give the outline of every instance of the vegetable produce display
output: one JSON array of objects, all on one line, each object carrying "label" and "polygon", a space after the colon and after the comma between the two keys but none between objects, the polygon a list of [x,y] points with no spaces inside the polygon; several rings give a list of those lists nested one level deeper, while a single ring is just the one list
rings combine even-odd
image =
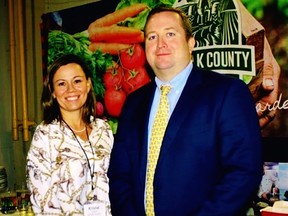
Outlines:
[{"label": "vegetable produce display", "polygon": [[127,5],[117,10],[117,7],[116,10],[112,13],[107,15],[96,20],[88,26],[88,31],[97,27],[112,26],[110,25],[116,24],[130,17],[134,17],[147,8],[148,8],[148,4],[140,3],[136,2],[133,4]]},{"label": "vegetable produce display", "polygon": [[[116,133],[118,118],[121,112],[122,107],[128,95],[142,86],[150,82],[150,78],[146,70],[146,59],[143,46],[144,38],[144,34],[143,30],[149,10],[154,7],[160,4],[173,5],[174,0],[162,0],[158,1],[150,0],[120,0],[113,12],[97,18],[90,23],[86,30],[72,34],[59,30],[50,30],[48,34],[48,47],[47,66],[49,66],[55,59],[64,54],[73,53],[82,56],[85,61],[92,72],[92,81],[96,98],[95,109],[96,115],[107,120],[115,134]],[[93,16],[91,13],[86,16]]]},{"label": "vegetable produce display", "polygon": [[104,85],[102,81],[102,77],[107,68],[112,64],[112,56],[99,50],[93,52],[88,49],[88,46],[90,42],[87,34],[83,33],[79,33],[74,35],[69,34],[59,30],[51,30],[48,35],[48,53],[47,62],[48,66],[57,58],[62,55],[72,53],[82,56],[89,68],[92,73],[92,79],[95,95],[99,98],[104,97],[105,90]]},{"label": "vegetable produce display", "polygon": [[97,19],[88,26],[88,33],[90,42],[89,49],[93,52],[97,50],[100,50],[105,53],[108,53],[112,55],[117,55],[120,50],[125,49],[136,43],[144,43],[144,33],[141,28],[139,28],[132,26],[127,26],[121,23],[130,18],[140,15],[142,12],[149,11],[148,5],[141,3],[137,3],[120,9],[106,15]]},{"label": "vegetable produce display", "polygon": [[135,45],[128,47],[130,48],[122,49],[119,52],[119,56],[121,63],[124,68],[131,69],[136,68],[134,67],[144,66],[146,62],[145,52],[141,45],[139,44],[133,44]]}]

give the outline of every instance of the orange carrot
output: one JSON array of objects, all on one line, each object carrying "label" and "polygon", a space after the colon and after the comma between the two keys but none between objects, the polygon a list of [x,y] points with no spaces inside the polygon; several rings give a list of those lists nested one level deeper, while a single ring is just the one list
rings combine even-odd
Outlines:
[{"label": "orange carrot", "polygon": [[91,43],[88,48],[93,52],[99,49],[100,50],[104,53],[108,53],[112,55],[117,55],[120,50],[125,49],[126,49],[132,46],[131,44],[112,43],[111,43]]},{"label": "orange carrot", "polygon": [[138,36],[134,37],[125,37],[124,39],[124,37],[111,39],[107,40],[105,40],[105,42],[114,43],[122,43],[127,44],[142,43],[144,42],[144,34],[142,31],[142,34]]},{"label": "orange carrot", "polygon": [[146,4],[141,3],[138,3],[122,8],[106,15],[102,17],[97,19],[89,25],[88,29],[88,33],[92,29],[96,27],[110,26],[124,20],[129,17],[134,17],[148,7]]},{"label": "orange carrot", "polygon": [[89,34],[89,38],[91,42],[112,41],[110,40],[121,38],[134,38],[140,36],[144,33],[139,29],[128,27],[113,25],[114,26],[102,27],[93,29],[93,31]]}]

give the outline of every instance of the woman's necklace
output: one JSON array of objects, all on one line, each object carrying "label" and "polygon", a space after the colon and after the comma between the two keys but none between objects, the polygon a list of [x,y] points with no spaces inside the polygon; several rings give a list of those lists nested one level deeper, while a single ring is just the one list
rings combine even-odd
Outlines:
[{"label": "woman's necklace", "polygon": [[83,129],[79,130],[77,130],[73,128],[70,126],[69,126],[74,132],[78,133],[83,132],[86,128],[86,124]]},{"label": "woman's necklace", "polygon": [[[91,182],[92,192],[94,189],[93,181],[94,175],[94,167],[95,169],[94,164],[92,169],[90,162],[90,161],[88,157],[86,152],[78,139],[75,133],[73,133],[78,131],[74,131],[74,129],[69,126],[64,119],[62,120],[70,130],[71,131],[73,135],[83,152],[86,158],[89,171],[90,171]],[[86,134],[92,153],[93,157],[93,159],[95,154],[92,146],[92,145],[90,141],[88,131],[86,125],[85,127],[82,131],[86,130]]]}]

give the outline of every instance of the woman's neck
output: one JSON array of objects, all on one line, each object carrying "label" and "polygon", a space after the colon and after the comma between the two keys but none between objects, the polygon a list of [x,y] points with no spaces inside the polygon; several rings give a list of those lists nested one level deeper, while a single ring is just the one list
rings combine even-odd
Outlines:
[{"label": "woman's neck", "polygon": [[72,113],[62,113],[62,117],[66,124],[75,132],[83,132],[85,129],[86,125],[84,121],[82,120],[82,116],[80,114]]}]

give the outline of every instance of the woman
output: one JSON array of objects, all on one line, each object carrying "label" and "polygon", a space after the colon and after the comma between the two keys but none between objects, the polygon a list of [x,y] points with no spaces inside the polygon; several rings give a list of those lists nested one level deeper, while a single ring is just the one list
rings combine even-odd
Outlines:
[{"label": "woman", "polygon": [[43,122],[37,126],[28,154],[27,160],[28,186],[31,192],[31,202],[35,214],[42,215],[111,215],[108,194],[108,179],[106,173],[108,168],[113,141],[113,134],[108,124],[103,120],[95,117],[94,105],[95,103],[90,72],[82,59],[75,55],[69,54],[59,58],[50,66],[48,75],[45,81],[41,100],[43,107]]}]

